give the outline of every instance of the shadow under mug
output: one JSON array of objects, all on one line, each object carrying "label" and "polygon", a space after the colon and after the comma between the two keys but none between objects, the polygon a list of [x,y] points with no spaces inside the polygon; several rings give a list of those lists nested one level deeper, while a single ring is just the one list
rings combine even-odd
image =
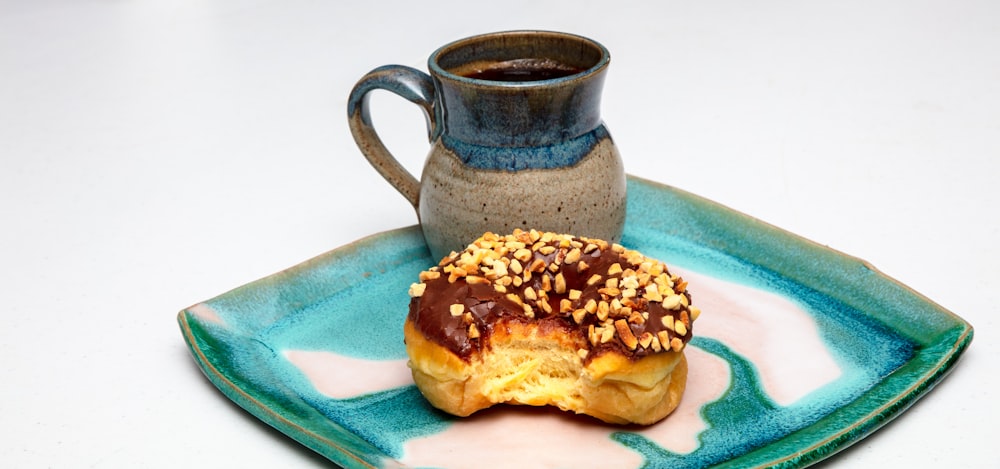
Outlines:
[{"label": "shadow under mug", "polygon": [[[626,184],[622,160],[600,116],[601,92],[610,57],[606,48],[592,40],[572,34],[544,31],[508,31],[481,35],[455,41],[436,50],[428,60],[429,74],[406,66],[388,65],[373,69],[356,84],[348,100],[349,127],[361,151],[375,169],[413,205],[431,253],[437,260],[460,250],[487,231],[503,234],[518,228],[533,229],[620,241],[625,218]],[[419,106],[424,112],[431,147],[419,182],[384,146],[373,127],[369,112],[369,93],[376,89],[388,90]]]}]

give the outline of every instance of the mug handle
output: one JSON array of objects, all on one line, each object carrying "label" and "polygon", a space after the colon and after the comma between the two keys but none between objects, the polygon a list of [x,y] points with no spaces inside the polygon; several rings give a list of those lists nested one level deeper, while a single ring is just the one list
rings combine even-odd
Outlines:
[{"label": "mug handle", "polygon": [[422,71],[402,65],[386,65],[373,70],[360,79],[351,92],[348,103],[348,118],[351,132],[359,148],[371,165],[417,209],[419,198],[420,183],[385,147],[374,128],[370,117],[369,106],[369,93],[376,89],[383,89],[396,94],[419,106],[424,111],[429,140],[436,138],[439,127],[435,105],[435,90],[431,77]]}]

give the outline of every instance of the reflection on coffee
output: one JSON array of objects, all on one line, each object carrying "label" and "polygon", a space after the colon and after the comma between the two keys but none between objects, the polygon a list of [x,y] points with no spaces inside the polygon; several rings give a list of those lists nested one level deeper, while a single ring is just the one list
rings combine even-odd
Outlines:
[{"label": "reflection on coffee", "polygon": [[468,78],[491,81],[514,82],[522,82],[546,80],[560,78],[576,74],[582,72],[587,69],[564,64],[550,59],[525,58],[503,61],[469,64],[453,72]]}]

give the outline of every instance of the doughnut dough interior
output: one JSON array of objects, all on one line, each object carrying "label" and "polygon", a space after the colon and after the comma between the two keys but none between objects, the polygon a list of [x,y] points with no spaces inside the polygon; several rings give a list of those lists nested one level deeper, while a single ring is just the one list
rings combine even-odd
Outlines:
[{"label": "doughnut dough interior", "polygon": [[645,425],[657,422],[673,411],[679,403],[685,388],[687,373],[687,362],[682,352],[670,352],[645,358],[634,364],[617,355],[605,355],[585,365],[573,349],[564,346],[565,339],[553,334],[539,334],[538,328],[514,323],[508,337],[498,340],[491,352],[483,355],[483,359],[472,363],[466,363],[449,351],[427,340],[407,321],[404,331],[414,380],[421,392],[433,406],[457,416],[465,416],[500,403],[538,406],[553,405],[563,410],[590,415],[608,423],[623,424],[633,423]]}]

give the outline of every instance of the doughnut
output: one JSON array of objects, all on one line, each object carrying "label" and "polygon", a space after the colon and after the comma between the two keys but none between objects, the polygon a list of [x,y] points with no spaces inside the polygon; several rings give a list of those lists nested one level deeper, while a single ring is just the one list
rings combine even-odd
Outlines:
[{"label": "doughnut", "polygon": [[604,240],[547,232],[517,230],[505,236],[487,232],[461,252],[453,252],[433,267],[420,273],[418,281],[409,287],[410,305],[404,325],[404,338],[413,380],[430,405],[461,418],[497,404],[548,406],[594,417],[610,424],[652,424],[664,418],[678,406],[686,384],[687,363],[683,353],[700,310],[692,305],[685,280],[669,272],[663,263]]}]

